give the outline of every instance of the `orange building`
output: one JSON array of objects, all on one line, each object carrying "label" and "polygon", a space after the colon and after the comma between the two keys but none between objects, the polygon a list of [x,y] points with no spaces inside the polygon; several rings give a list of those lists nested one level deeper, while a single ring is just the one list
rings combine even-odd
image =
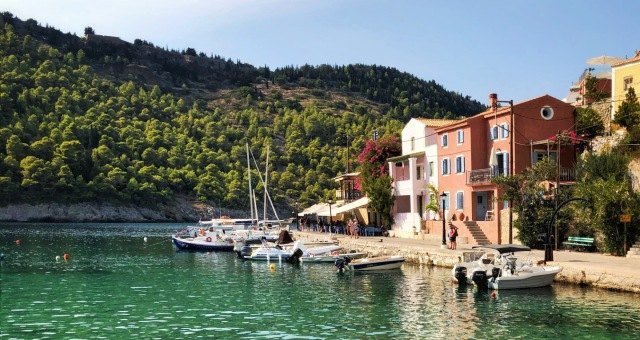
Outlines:
[{"label": "orange building", "polygon": [[499,201],[500,192],[491,180],[496,176],[520,173],[546,156],[557,161],[562,181],[571,181],[573,166],[575,162],[575,153],[572,146],[558,146],[554,139],[558,133],[573,130],[575,123],[575,107],[551,96],[547,95],[506,106],[497,106],[506,101],[498,101],[497,95],[493,94],[490,97],[490,109],[471,117],[439,127],[435,127],[437,149],[438,185],[440,214],[426,218],[424,232],[433,235],[441,235],[442,210],[444,207],[444,218],[458,227],[460,236],[468,238],[468,242],[473,244],[502,243],[516,242],[509,206],[509,202]]}]

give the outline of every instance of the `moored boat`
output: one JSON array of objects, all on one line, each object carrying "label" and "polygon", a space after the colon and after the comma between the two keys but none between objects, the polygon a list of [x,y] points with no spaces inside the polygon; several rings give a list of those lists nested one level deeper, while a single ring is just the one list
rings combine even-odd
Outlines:
[{"label": "moored boat", "polygon": [[457,264],[452,270],[453,279],[460,284],[474,284],[480,288],[499,289],[509,289],[532,288],[547,286],[551,284],[558,273],[562,271],[562,267],[556,266],[548,266],[544,263],[538,263],[535,265],[530,261],[518,260],[514,253],[530,251],[530,248],[522,245],[504,244],[506,245],[497,245],[477,246],[473,248],[485,252],[478,260],[464,263]]},{"label": "moored boat", "polygon": [[401,267],[405,260],[403,256],[395,255],[391,256],[384,256],[358,259],[352,260],[349,258],[340,258],[335,261],[335,265],[341,272],[344,270],[365,271],[384,270],[397,269]]},{"label": "moored boat", "polygon": [[232,251],[234,246],[233,240],[230,235],[223,230],[216,230],[212,227],[208,230],[203,228],[191,227],[172,235],[172,242],[176,248],[180,250],[203,251]]}]

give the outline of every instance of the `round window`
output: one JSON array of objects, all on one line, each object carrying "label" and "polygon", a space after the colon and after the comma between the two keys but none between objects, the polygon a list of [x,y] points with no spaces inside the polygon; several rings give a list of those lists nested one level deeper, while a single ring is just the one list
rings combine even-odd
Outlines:
[{"label": "round window", "polygon": [[552,108],[549,106],[545,106],[541,109],[540,113],[543,119],[549,120],[553,118],[554,113],[553,108]]}]

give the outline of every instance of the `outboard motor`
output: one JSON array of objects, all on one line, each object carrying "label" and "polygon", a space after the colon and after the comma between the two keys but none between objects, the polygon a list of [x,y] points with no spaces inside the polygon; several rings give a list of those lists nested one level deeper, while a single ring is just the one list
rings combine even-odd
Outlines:
[{"label": "outboard motor", "polygon": [[303,254],[303,252],[301,249],[297,248],[289,258],[287,258],[287,262],[292,263],[298,263],[300,259],[300,258]]},{"label": "outboard motor", "polygon": [[492,274],[491,281],[494,282],[495,282],[496,279],[502,275],[502,272],[501,268],[494,267],[492,270]]},{"label": "outboard motor", "polygon": [[476,285],[479,288],[487,288],[487,280],[488,282],[487,272],[483,270],[478,270],[473,272],[472,276],[472,280]]},{"label": "outboard motor", "polygon": [[241,251],[237,251],[237,254],[239,258],[243,259],[246,257],[251,256],[252,250],[250,246],[248,245],[243,245],[240,250]]},{"label": "outboard motor", "polygon": [[351,261],[351,258],[349,257],[339,257],[335,259],[334,265],[337,267],[339,272],[342,273]]},{"label": "outboard motor", "polygon": [[460,285],[465,285],[467,282],[467,268],[465,267],[459,266],[461,267],[456,267],[455,270],[454,276]]}]

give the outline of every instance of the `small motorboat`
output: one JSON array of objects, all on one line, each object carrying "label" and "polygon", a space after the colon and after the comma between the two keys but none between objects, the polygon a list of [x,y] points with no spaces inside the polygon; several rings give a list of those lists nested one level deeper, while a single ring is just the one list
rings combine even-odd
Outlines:
[{"label": "small motorboat", "polygon": [[352,260],[362,258],[366,256],[366,253],[359,252],[355,252],[343,253],[338,251],[334,251],[328,254],[313,254],[303,255],[300,260],[304,263],[335,263],[336,260],[340,258],[349,258]]},{"label": "small motorboat", "polygon": [[546,266],[544,263],[534,264],[530,261],[519,261],[515,254],[517,252],[523,252],[530,251],[530,248],[522,245],[504,244],[506,245],[495,245],[477,246],[473,249],[479,249],[485,253],[477,260],[469,262],[457,264],[452,270],[453,279],[460,284],[474,284],[480,288],[499,289],[513,289],[542,287],[550,285],[558,273],[562,271],[562,267],[556,266]]},{"label": "small motorboat", "polygon": [[201,228],[194,228],[192,227],[172,235],[172,243],[180,250],[203,251],[232,251],[234,247],[234,243],[232,237],[223,230],[216,230],[212,228],[208,230]]},{"label": "small motorboat", "polygon": [[384,256],[367,258],[363,258],[352,260],[348,257],[344,258],[339,258],[335,260],[335,265],[341,273],[343,270],[364,271],[387,270],[393,269],[397,269],[401,267],[405,260],[403,256],[395,255],[393,256]]},{"label": "small motorboat", "polygon": [[276,244],[274,245],[264,241],[261,247],[253,249],[248,246],[244,246],[241,250],[239,254],[240,257],[247,260],[268,261],[279,261],[277,262],[285,261],[293,263],[297,263],[305,251],[303,246],[300,241],[294,242],[293,246],[285,248]]}]

